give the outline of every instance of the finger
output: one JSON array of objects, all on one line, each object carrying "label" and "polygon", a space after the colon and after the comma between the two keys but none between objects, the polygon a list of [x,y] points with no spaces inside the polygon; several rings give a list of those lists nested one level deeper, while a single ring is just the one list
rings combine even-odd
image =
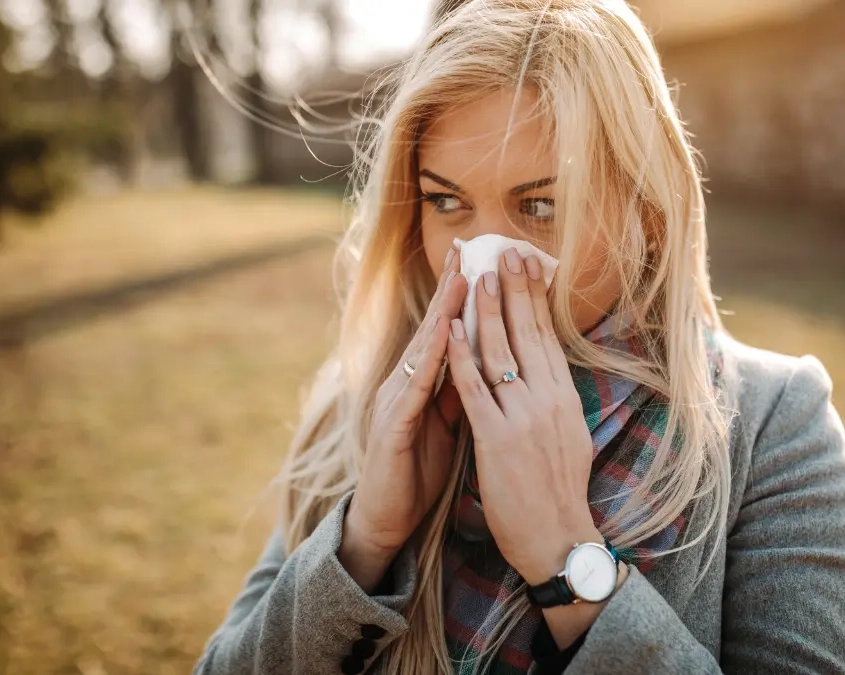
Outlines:
[{"label": "finger", "polygon": [[[501,311],[500,294],[495,272],[488,272],[483,275],[476,289],[477,296],[478,332],[483,374],[487,381],[492,384],[503,378],[504,374],[509,371],[519,374],[519,368],[511,351]],[[514,393],[524,391],[525,383],[517,379],[517,382],[499,385],[493,389],[495,397],[506,410],[515,400]],[[506,394],[505,389],[509,390]]]},{"label": "finger", "polygon": [[552,382],[549,363],[535,316],[535,311],[529,286],[529,272],[538,278],[542,285],[542,269],[538,260],[533,256],[524,261],[515,248],[509,248],[499,260],[499,277],[502,295],[504,321],[511,349],[520,368],[520,375],[530,387]]},{"label": "finger", "polygon": [[400,418],[410,421],[415,419],[420,415],[432,396],[436,381],[445,356],[450,322],[441,314],[434,318],[417,354],[413,374],[409,377],[401,370],[401,377],[405,380],[390,407]]},{"label": "finger", "polygon": [[407,360],[413,366],[414,362],[412,358],[420,349],[421,336],[426,334],[437,314],[439,305],[446,288],[449,286],[451,278],[457,274],[460,262],[455,248],[451,246],[445,258],[443,268],[439,278],[437,286],[427,308],[426,313],[416,330],[404,352],[398,366],[402,365]]},{"label": "finger", "polygon": [[[460,313],[467,290],[467,280],[461,274],[455,274],[449,281],[445,287],[429,322],[420,328],[390,377],[398,394],[407,390],[415,392],[410,399],[410,406],[415,409],[418,405],[420,411],[430,397],[446,355],[449,322]],[[409,377],[403,368],[406,361],[415,370]]]},{"label": "finger", "polygon": [[438,280],[438,284],[429,306],[427,313],[426,318],[430,317],[435,310],[441,300],[447,286],[452,275],[458,273],[460,269],[460,256],[458,251],[454,247],[450,247],[445,259],[443,268]]},{"label": "finger", "polygon": [[403,369],[405,361],[415,369],[423,338],[432,328],[432,323],[439,316],[446,316],[447,322],[459,314],[466,291],[466,282],[464,278],[458,279],[458,271],[460,264],[460,258],[455,249],[451,248],[446,257],[443,270],[434,295],[430,303],[425,317],[406,348],[389,379],[394,379],[398,386],[403,386],[402,378],[407,377]]},{"label": "finger", "polygon": [[452,380],[459,394],[464,409],[472,427],[479,430],[485,429],[504,420],[504,415],[493,397],[475,364],[467,341],[463,323],[460,319],[454,319],[451,323],[451,329],[449,334],[447,352]]},{"label": "finger", "polygon": [[[534,255],[526,259],[526,267],[529,271],[528,278],[529,291],[534,314],[542,345],[545,352],[551,375],[555,382],[562,383],[571,380],[571,375],[568,362],[562,348],[554,327],[552,316],[550,311],[546,287],[539,261]],[[531,274],[531,266],[535,265],[541,274]]]}]

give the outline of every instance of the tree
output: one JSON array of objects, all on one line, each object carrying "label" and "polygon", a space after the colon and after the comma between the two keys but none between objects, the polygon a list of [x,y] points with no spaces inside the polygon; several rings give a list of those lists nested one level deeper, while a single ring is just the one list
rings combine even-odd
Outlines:
[{"label": "tree", "polygon": [[74,66],[73,29],[64,0],[45,0],[45,3],[54,35],[55,43],[50,59],[50,65],[53,72],[58,73],[65,72]]},{"label": "tree", "polygon": [[[267,119],[270,115],[267,109],[266,84],[263,77],[261,60],[262,49],[260,29],[264,4],[263,0],[250,0],[250,8],[249,15],[253,41],[252,50],[253,57],[252,72],[247,79],[247,108],[260,119]],[[259,184],[271,184],[275,179],[272,152],[272,145],[269,141],[268,135],[269,131],[263,124],[253,120],[251,127],[252,135],[252,151],[255,164],[255,172],[254,181]]]},{"label": "tree", "polygon": [[[11,122],[17,109],[14,77],[0,67],[0,212],[10,209],[33,215],[40,214],[52,206],[58,193],[51,178],[49,162],[54,140],[46,133],[19,128]],[[11,32],[0,23],[0,58],[4,57],[13,42]],[[0,240],[2,240],[2,221],[0,221]]]},{"label": "tree", "polygon": [[202,31],[201,40],[207,53],[212,56],[219,56],[220,50],[215,28],[210,18],[213,14],[213,0],[191,0],[192,25],[183,27],[178,14],[179,3],[175,0],[167,0],[172,24],[171,41],[172,66],[168,77],[172,93],[174,113],[190,178],[195,181],[206,181],[211,177],[210,156],[204,136],[196,60],[191,50],[187,30]]},{"label": "tree", "polygon": [[[114,8],[114,0],[102,0],[97,17],[101,36],[111,52],[112,60],[111,69],[100,78],[98,94],[104,108],[111,109],[130,107],[135,96],[131,82],[138,74],[125,54],[124,46],[119,37],[117,29],[112,23],[110,9]],[[127,182],[131,181],[135,160],[134,146],[131,133],[126,133],[121,142],[110,143],[110,157],[123,181]]]},{"label": "tree", "polygon": [[98,14],[98,21],[102,37],[112,53],[113,63],[109,73],[103,76],[101,90],[107,100],[120,94],[122,84],[124,79],[128,78],[130,74],[130,68],[124,54],[124,50],[116,29],[112,22],[109,10],[110,4],[109,0],[102,0]]},{"label": "tree", "polygon": [[320,0],[312,5],[308,3],[309,8],[313,8],[316,14],[323,24],[326,30],[328,42],[327,60],[325,66],[326,70],[331,71],[336,70],[339,65],[339,50],[343,25],[343,17],[341,8],[338,0]]}]

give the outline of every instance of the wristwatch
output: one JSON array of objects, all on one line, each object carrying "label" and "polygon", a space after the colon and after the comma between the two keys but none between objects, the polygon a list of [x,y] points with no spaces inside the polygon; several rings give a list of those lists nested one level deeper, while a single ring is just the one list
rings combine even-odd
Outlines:
[{"label": "wristwatch", "polygon": [[615,589],[618,577],[618,553],[606,538],[603,545],[598,543],[587,543],[575,544],[568,555],[565,568],[546,582],[527,588],[527,596],[531,604],[542,608],[546,608],[583,602],[599,603],[610,597]]}]

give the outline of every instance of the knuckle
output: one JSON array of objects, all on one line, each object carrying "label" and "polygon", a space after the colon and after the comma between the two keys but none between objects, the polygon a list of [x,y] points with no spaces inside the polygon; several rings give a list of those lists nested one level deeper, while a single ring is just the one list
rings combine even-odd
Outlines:
[{"label": "knuckle", "polygon": [[531,346],[538,347],[542,345],[543,337],[538,327],[535,323],[525,323],[520,327],[519,332],[524,341]]},{"label": "knuckle", "polygon": [[479,377],[473,377],[467,386],[467,393],[472,399],[479,400],[484,398],[488,393],[486,386]]},{"label": "knuckle", "polygon": [[483,315],[494,317],[501,316],[501,307],[498,301],[491,299],[482,302],[478,302],[478,311]]},{"label": "knuckle", "polygon": [[564,386],[560,396],[556,398],[556,403],[560,410],[560,414],[583,414],[583,405],[581,399],[574,386]]},{"label": "knuckle", "polygon": [[428,388],[427,383],[424,378],[419,376],[419,374],[415,374],[415,377],[410,378],[408,384],[408,388],[413,391],[420,393],[426,392]]},{"label": "knuckle", "polygon": [[416,371],[420,366],[425,361],[432,349],[432,344],[430,339],[427,338],[422,340],[413,356],[407,360],[409,363]]},{"label": "knuckle", "polygon": [[558,342],[558,339],[555,331],[551,323],[544,321],[538,321],[538,330],[543,340],[546,340]]},{"label": "knuckle", "polygon": [[505,337],[499,337],[494,344],[492,351],[493,360],[498,364],[509,364],[513,362],[513,359],[508,341]]},{"label": "knuckle", "polygon": [[430,311],[420,324],[414,336],[414,341],[418,344],[425,341],[431,331],[431,328],[436,312]]},{"label": "knuckle", "polygon": [[551,420],[560,419],[566,412],[562,401],[558,399],[544,401],[535,408],[536,421],[539,422],[547,423]]},{"label": "knuckle", "polygon": [[529,294],[530,290],[527,277],[523,275],[508,274],[503,276],[501,283],[507,292],[514,295]]}]

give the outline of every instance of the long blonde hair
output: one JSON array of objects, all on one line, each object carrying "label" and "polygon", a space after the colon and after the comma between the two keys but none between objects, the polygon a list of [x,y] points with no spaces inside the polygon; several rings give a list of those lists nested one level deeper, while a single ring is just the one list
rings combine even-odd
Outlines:
[{"label": "long blonde hair", "polygon": [[[355,488],[367,443],[375,395],[424,316],[434,284],[420,241],[415,147],[426,126],[446,110],[504,88],[534,89],[537,115],[547,121],[559,161],[554,249],[561,261],[551,298],[558,334],[572,363],[621,374],[661,392],[671,403],[667,433],[641,486],[628,497],[627,504],[601,527],[618,547],[631,546],[666,528],[693,500],[708,494],[712,506],[706,525],[687,546],[700,540],[711,527],[723,528],[729,485],[725,417],[710,382],[704,332],[721,328],[707,273],[703,194],[695,156],[676,110],[651,39],[636,15],[622,0],[471,0],[436,24],[413,56],[396,75],[386,102],[373,108],[374,131],[359,140],[354,169],[354,215],[337,253],[337,279],[343,299],[340,333],[336,348],[318,374],[282,474],[284,531],[290,551],[303,541],[343,494]],[[468,443],[463,437],[445,491],[414,538],[418,559],[418,582],[407,615],[411,629],[392,644],[385,658],[390,673],[452,673],[445,644],[442,596],[442,546],[452,502],[460,487]],[[629,313],[647,354],[636,358],[603,350],[582,337],[574,323],[569,290],[578,271],[574,252],[582,239],[599,231],[611,242],[603,261],[605,273],[618,275],[622,282],[616,310]],[[483,653],[491,654],[527,609],[524,598],[515,593]],[[682,451],[672,452],[672,438],[682,438]]]}]

